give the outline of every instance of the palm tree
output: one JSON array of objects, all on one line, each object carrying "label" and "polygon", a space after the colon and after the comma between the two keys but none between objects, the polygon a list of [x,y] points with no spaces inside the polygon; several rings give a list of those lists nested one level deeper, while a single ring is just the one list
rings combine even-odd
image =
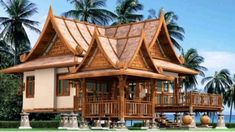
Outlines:
[{"label": "palm tree", "polygon": [[229,71],[227,69],[223,69],[218,72],[218,71],[215,72],[213,76],[209,76],[202,79],[202,84],[206,83],[205,87],[204,88],[205,91],[207,91],[207,93],[212,93],[219,94],[223,95],[225,93],[226,89],[228,89],[232,83],[232,82]]},{"label": "palm tree", "polygon": [[138,11],[143,10],[143,5],[138,2],[140,1],[136,0],[118,0],[118,6],[117,4],[116,9],[115,11],[117,15],[117,21],[112,24],[113,25],[119,24],[123,24],[133,22],[138,21],[143,19],[143,15],[139,14],[137,14]]},{"label": "palm tree", "polygon": [[4,40],[0,40],[0,61],[1,59],[0,64],[0,69],[3,68],[5,68],[12,65],[13,63],[13,61],[12,61],[14,57],[14,51],[11,46],[10,46],[7,44],[6,43]]},{"label": "palm tree", "polygon": [[[182,41],[184,40],[184,36],[185,32],[183,27],[182,27],[177,24],[178,16],[172,11],[168,12],[167,11],[164,15],[164,16],[167,26],[168,31],[170,35],[171,40],[176,48],[180,51],[182,52],[183,50],[182,46],[179,44],[178,40]],[[158,18],[156,14],[156,11],[153,9],[151,9],[148,11],[149,13],[148,19],[154,18]]]},{"label": "palm tree", "polygon": [[39,22],[28,19],[30,17],[36,13],[37,13],[37,9],[35,4],[30,2],[29,0],[6,0],[6,2],[2,0],[0,0],[0,3],[3,7],[8,17],[0,17],[0,26],[3,27],[0,38],[3,38],[4,41],[10,44],[14,50],[14,64],[18,64],[19,62],[19,56],[23,53],[29,51],[31,47],[29,39],[25,29],[25,27],[29,29],[38,33],[40,33],[39,29],[35,27],[39,24]]},{"label": "palm tree", "polygon": [[[199,75],[203,77],[205,76],[204,71],[208,70],[207,69],[206,67],[200,65],[204,62],[204,58],[198,54],[197,50],[192,48],[190,49],[185,53],[182,53],[184,58],[184,63],[183,65],[188,68],[192,69],[199,72]],[[197,75],[187,75],[183,81],[184,87],[185,87],[185,91],[187,94],[187,90],[190,89],[196,88],[197,83],[198,85],[197,78],[196,80]]]},{"label": "palm tree", "polygon": [[110,11],[102,8],[105,7],[106,0],[66,0],[68,1],[72,4],[74,5],[75,9],[73,9],[63,13],[62,15],[66,17],[71,17],[75,19],[77,19],[81,21],[85,21],[91,23],[101,25],[105,25],[109,24],[109,21],[113,21],[116,17],[116,15]]},{"label": "palm tree", "polygon": [[224,104],[228,106],[229,108],[230,106],[230,115],[229,122],[231,125],[232,110],[235,109],[235,75],[234,73],[233,80],[232,79],[233,82],[230,86],[228,90],[228,91],[225,92],[224,100]]}]

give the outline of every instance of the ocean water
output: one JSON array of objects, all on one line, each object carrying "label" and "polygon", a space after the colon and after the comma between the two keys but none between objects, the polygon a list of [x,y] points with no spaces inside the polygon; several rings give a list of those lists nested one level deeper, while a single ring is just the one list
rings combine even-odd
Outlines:
[{"label": "ocean water", "polygon": [[[127,126],[131,126],[131,123],[133,126],[134,123],[143,122],[141,121],[127,121],[126,124]],[[172,120],[173,122],[174,118],[174,115],[172,114],[166,114],[167,119]],[[211,122],[212,124],[212,122],[216,123],[217,121],[217,115],[215,115],[213,120],[213,116],[210,116]],[[228,123],[229,123],[229,119],[230,115],[224,115],[225,122]],[[200,123],[200,118],[202,114],[200,115],[195,116],[195,118],[196,122]],[[235,115],[232,115],[231,120],[232,123],[235,123]],[[183,116],[182,114],[181,117]]]},{"label": "ocean water", "polygon": [[[213,116],[209,116],[211,120],[212,123],[212,120],[215,124],[217,121],[217,116],[216,114],[213,118]],[[174,115],[170,114],[166,114],[167,119],[173,120],[174,119]],[[229,121],[230,115],[224,115],[225,122],[228,123],[229,123]],[[196,115],[195,118],[196,122],[200,122],[200,118],[202,114],[200,115]],[[231,120],[232,123],[235,123],[235,115],[232,115]],[[182,118],[182,115],[181,116]]]}]

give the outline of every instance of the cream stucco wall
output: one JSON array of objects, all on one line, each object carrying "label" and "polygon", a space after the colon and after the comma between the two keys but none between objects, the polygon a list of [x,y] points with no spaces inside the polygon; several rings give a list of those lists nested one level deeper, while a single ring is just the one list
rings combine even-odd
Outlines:
[{"label": "cream stucco wall", "polygon": [[68,108],[73,108],[74,103],[73,101],[74,97],[76,94],[76,90],[75,88],[71,88],[70,91],[70,95],[68,96],[56,96],[56,80],[57,74],[63,74],[68,73],[68,69],[66,68],[60,68],[54,69],[56,68],[52,68],[48,69],[42,69],[24,73],[24,82],[26,85],[26,77],[29,76],[34,76],[35,78],[35,91],[34,98],[26,98],[26,90],[23,91],[23,108],[24,110],[43,109],[47,109],[49,108],[54,109],[61,108],[59,109]]},{"label": "cream stucco wall", "polygon": [[[55,108],[73,108],[74,103],[73,101],[75,94],[76,96],[76,92],[75,88],[71,88],[70,91],[70,95],[68,96],[57,96],[55,102]],[[61,74],[68,73],[68,69],[66,68],[59,68],[55,71],[57,71],[57,74]]]},{"label": "cream stucco wall", "polygon": [[55,81],[56,73],[54,68],[50,68],[52,69],[48,69],[36,70],[35,73],[35,103],[34,108],[54,108],[55,90]]},{"label": "cream stucco wall", "polygon": [[[26,98],[26,88],[23,92],[23,109],[33,109],[34,107],[34,98]],[[34,76],[34,71],[30,72],[25,72],[24,75],[24,79],[23,80],[26,87],[26,77],[29,76]]]}]

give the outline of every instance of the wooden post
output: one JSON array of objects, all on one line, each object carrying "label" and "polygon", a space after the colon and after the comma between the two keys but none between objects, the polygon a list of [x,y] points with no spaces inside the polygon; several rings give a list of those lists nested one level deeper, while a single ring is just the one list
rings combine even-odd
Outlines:
[{"label": "wooden post", "polygon": [[82,95],[83,104],[84,104],[82,108],[82,120],[86,119],[85,118],[86,112],[86,82],[84,78],[82,79],[81,80],[81,85],[83,96]]},{"label": "wooden post", "polygon": [[176,78],[174,81],[174,101],[175,105],[178,105],[179,100],[178,102],[179,94],[179,88],[180,88],[178,84],[181,84],[177,82],[180,81]]},{"label": "wooden post", "polygon": [[118,81],[119,96],[119,109],[120,107],[119,112],[119,117],[121,122],[122,122],[126,121],[124,120],[125,112],[125,93],[126,81],[126,77],[122,76],[118,76],[118,79],[119,83]]},{"label": "wooden post", "polygon": [[154,79],[151,79],[150,82],[151,86],[150,84],[151,92],[151,96],[152,110],[152,114],[153,120],[155,117],[155,111],[156,97],[155,95],[156,89],[155,90],[156,82]]}]

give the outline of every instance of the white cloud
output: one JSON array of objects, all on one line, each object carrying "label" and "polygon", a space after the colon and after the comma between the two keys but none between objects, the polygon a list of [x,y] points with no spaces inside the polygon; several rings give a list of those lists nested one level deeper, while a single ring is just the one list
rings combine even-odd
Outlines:
[{"label": "white cloud", "polygon": [[205,63],[204,61],[203,65],[208,68],[209,72],[217,70],[220,70],[224,68],[229,69],[231,73],[235,73],[235,53],[230,52],[218,51],[202,51],[200,52],[199,50],[199,54],[205,58]]}]

